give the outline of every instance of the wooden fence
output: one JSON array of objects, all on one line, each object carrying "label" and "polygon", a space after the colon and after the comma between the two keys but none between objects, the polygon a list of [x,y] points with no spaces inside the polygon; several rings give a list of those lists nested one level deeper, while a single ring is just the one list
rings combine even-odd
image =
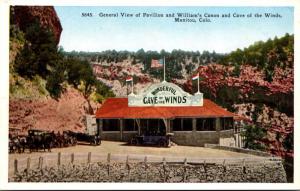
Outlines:
[{"label": "wooden fence", "polygon": [[150,155],[134,155],[136,154],[126,155],[114,154],[108,153],[107,155],[95,153],[88,152],[88,153],[60,153],[51,153],[45,154],[41,156],[37,156],[19,159],[14,159],[14,161],[10,161],[9,170],[9,176],[25,170],[27,173],[31,169],[41,169],[45,167],[54,167],[52,166],[60,167],[61,165],[76,164],[88,164],[97,162],[108,163],[106,164],[115,163],[125,163],[125,164],[141,162],[145,163],[146,166],[148,162],[149,163],[161,163],[165,165],[168,164],[180,164],[184,165],[193,164],[222,164],[223,166],[233,164],[243,164],[243,165],[251,163],[255,164],[260,163],[277,162],[281,162],[280,158],[275,157],[235,158],[189,158],[179,157],[163,156],[165,157]]}]

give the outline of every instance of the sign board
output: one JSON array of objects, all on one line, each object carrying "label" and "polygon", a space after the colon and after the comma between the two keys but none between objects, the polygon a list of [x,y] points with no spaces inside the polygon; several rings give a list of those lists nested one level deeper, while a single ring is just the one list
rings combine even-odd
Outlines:
[{"label": "sign board", "polygon": [[142,107],[149,106],[203,106],[203,94],[199,92],[194,95],[192,95],[184,91],[178,86],[172,83],[166,82],[160,82],[162,83],[154,84],[152,85],[139,95],[132,94],[128,95],[128,106],[144,106]]}]

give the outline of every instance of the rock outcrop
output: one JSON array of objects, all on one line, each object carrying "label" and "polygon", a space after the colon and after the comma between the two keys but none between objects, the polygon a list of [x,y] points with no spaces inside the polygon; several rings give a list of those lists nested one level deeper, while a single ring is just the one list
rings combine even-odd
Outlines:
[{"label": "rock outcrop", "polygon": [[[52,131],[52,130],[61,132],[65,130],[70,130],[83,132],[85,130],[84,119],[85,114],[87,114],[88,104],[86,100],[79,91],[73,88],[69,87],[62,95],[58,100],[50,98],[28,99],[11,99],[9,103],[9,124],[10,128],[20,129],[22,134],[26,134],[28,129],[38,129]],[[93,108],[95,109],[96,105],[91,102]]]},{"label": "rock outcrop", "polygon": [[12,20],[11,21],[12,23],[17,25],[20,29],[24,31],[27,26],[33,23],[37,19],[39,23],[40,23],[42,27],[50,29],[54,34],[57,45],[59,43],[60,37],[62,31],[62,27],[59,19],[53,6],[12,6],[11,9]]}]

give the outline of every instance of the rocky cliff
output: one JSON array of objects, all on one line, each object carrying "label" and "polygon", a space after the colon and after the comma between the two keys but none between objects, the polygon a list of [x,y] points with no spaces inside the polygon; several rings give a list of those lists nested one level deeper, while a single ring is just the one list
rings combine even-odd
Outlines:
[{"label": "rocky cliff", "polygon": [[[21,134],[26,133],[29,128],[48,130],[61,131],[65,130],[84,131],[85,127],[84,122],[84,115],[88,113],[89,103],[84,97],[81,92],[67,84],[63,87],[66,88],[60,98],[56,99],[51,98],[46,88],[47,79],[43,79],[37,75],[31,79],[22,77],[18,73],[11,69],[10,72],[10,89],[9,112],[9,127],[19,129]],[[13,6],[11,9],[11,24],[14,24],[18,26],[17,28],[24,32],[27,26],[29,26],[35,22],[39,22],[42,27],[50,29],[54,34],[57,45],[59,43],[62,27],[54,8],[49,6]],[[18,53],[23,47],[16,37],[11,36],[10,43],[10,66],[12,66]],[[95,109],[96,105],[92,102],[90,102],[91,106]]]},{"label": "rocky cliff", "polygon": [[28,25],[32,24],[36,20],[40,23],[42,27],[49,29],[54,33],[55,39],[57,44],[59,43],[60,37],[62,30],[63,30],[59,19],[55,11],[54,7],[50,6],[12,6],[11,9],[12,16],[11,21],[12,24],[16,24],[20,29],[24,31]]}]

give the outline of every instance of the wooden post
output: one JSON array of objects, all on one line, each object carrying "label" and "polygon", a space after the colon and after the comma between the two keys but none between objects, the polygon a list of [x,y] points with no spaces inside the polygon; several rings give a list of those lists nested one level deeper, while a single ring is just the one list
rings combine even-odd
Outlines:
[{"label": "wooden post", "polygon": [[29,156],[27,159],[27,169],[26,167],[27,175],[28,175],[30,168],[30,164],[31,160]]},{"label": "wooden post", "polygon": [[[265,158],[263,161],[263,166],[265,169],[266,163]],[[266,182],[266,173],[264,173],[264,182]]]},{"label": "wooden post", "polygon": [[164,177],[164,182],[168,181],[167,180],[166,167],[166,161],[165,156],[162,161],[163,161]]},{"label": "wooden post", "polygon": [[226,159],[224,159],[223,162],[222,166],[223,164],[223,172],[226,172],[226,168],[225,163],[226,163]]},{"label": "wooden post", "polygon": [[111,155],[112,154],[108,153],[107,160],[107,170],[108,176],[110,173],[110,165]]},{"label": "wooden post", "polygon": [[90,164],[91,162],[91,152],[88,152],[88,158],[87,163]]},{"label": "wooden post", "polygon": [[108,153],[107,159],[107,163],[110,163],[111,157],[111,153]]},{"label": "wooden post", "polygon": [[140,119],[135,119],[136,122],[138,126],[138,135],[141,135],[141,128],[140,123]]},{"label": "wooden post", "polygon": [[244,158],[243,161],[243,173],[246,173],[245,160]]},{"label": "wooden post", "polygon": [[39,163],[38,168],[41,169],[43,168],[43,157],[40,156],[39,159]]},{"label": "wooden post", "polygon": [[61,152],[59,152],[58,155],[57,165],[60,166],[61,164]]},{"label": "wooden post", "polygon": [[186,174],[187,162],[187,158],[185,158],[184,161],[184,165],[183,169],[184,167],[183,178],[183,182],[186,182]]},{"label": "wooden post", "polygon": [[206,174],[206,160],[204,160],[204,170]]},{"label": "wooden post", "polygon": [[74,162],[74,153],[72,153],[71,156],[71,164],[75,163]]},{"label": "wooden post", "polygon": [[27,172],[30,170],[30,157],[28,157],[27,160],[27,168],[26,166]]},{"label": "wooden post", "polygon": [[193,118],[192,121],[192,131],[195,132],[197,131],[196,122],[197,124],[196,118]]},{"label": "wooden post", "polygon": [[221,119],[220,118],[216,118],[215,121],[215,128],[217,135],[218,139],[218,143],[220,146],[221,133],[220,135],[221,127],[221,120],[220,122]]},{"label": "wooden post", "polygon": [[129,159],[129,155],[128,154],[126,158],[126,162],[127,174],[129,180],[130,178],[130,170]]},{"label": "wooden post", "polygon": [[127,155],[126,160],[126,166],[129,170],[129,155]]},{"label": "wooden post", "polygon": [[146,178],[146,182],[148,182],[148,177],[147,168],[148,170],[147,161],[147,156],[145,156],[144,161],[145,170]]},{"label": "wooden post", "polygon": [[14,161],[14,174],[17,174],[18,172],[18,160],[16,158]]},{"label": "wooden post", "polygon": [[169,124],[168,123],[168,119],[163,119],[164,124],[165,126],[166,134],[169,133],[170,133]]}]

